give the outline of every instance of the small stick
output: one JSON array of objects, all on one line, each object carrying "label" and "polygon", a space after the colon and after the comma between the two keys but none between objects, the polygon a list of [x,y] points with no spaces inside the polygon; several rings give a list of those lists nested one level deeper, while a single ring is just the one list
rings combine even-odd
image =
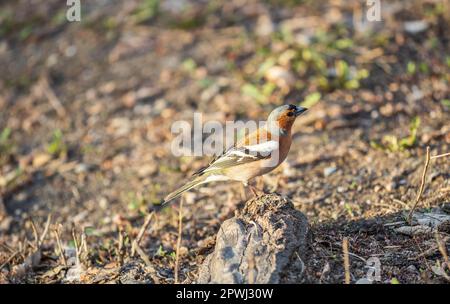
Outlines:
[{"label": "small stick", "polygon": [[46,224],[45,225],[44,230],[41,235],[39,241],[39,246],[41,246],[48,232],[50,225],[52,217],[52,214],[50,213],[47,218]]},{"label": "small stick", "polygon": [[132,257],[135,256],[136,250],[139,245],[140,242],[143,237],[145,232],[147,229],[154,214],[154,212],[151,212],[151,213],[147,215],[146,219],[139,232],[135,240],[133,241],[132,246],[131,255]]},{"label": "small stick", "polygon": [[136,245],[136,251],[147,266],[153,268],[153,267],[148,257],[142,249],[137,243]]},{"label": "small stick", "polygon": [[43,92],[47,98],[50,104],[55,110],[60,117],[65,117],[66,115],[66,111],[60,100],[59,100],[51,86],[47,78],[46,77],[42,79],[42,86]]},{"label": "small stick", "polygon": [[85,261],[89,254],[87,244],[86,238],[86,234],[84,230],[81,233],[80,251],[80,258],[83,251],[84,253],[82,257],[83,261],[84,259]]},{"label": "small stick", "polygon": [[179,209],[178,228],[178,237],[176,247],[176,252],[175,271],[175,284],[178,284],[179,278],[179,251],[181,243],[182,235],[182,223],[183,215],[182,217],[183,201],[183,196],[180,201]]},{"label": "small stick", "polygon": [[446,240],[444,243],[440,237],[438,232],[436,232],[435,236],[439,251],[440,251],[442,256],[443,256],[444,262],[447,266],[447,267],[450,271],[450,263],[446,248],[445,244]]},{"label": "small stick", "polygon": [[119,226],[119,232],[118,249],[118,253],[119,265],[121,265],[122,267],[123,261],[123,254],[124,240],[122,230]]},{"label": "small stick", "polygon": [[29,220],[31,224],[35,240],[36,244],[36,247],[39,248],[40,246],[40,240],[38,231],[36,226],[33,220],[32,219],[31,217]]},{"label": "small stick", "polygon": [[1,265],[0,266],[0,270],[5,266],[18,254],[19,254],[20,251],[16,251]]},{"label": "small stick", "polygon": [[443,157],[450,156],[450,152],[448,153],[446,153],[438,155],[432,156],[431,159],[435,159]]},{"label": "small stick", "polygon": [[350,284],[350,264],[349,259],[348,242],[348,238],[344,236],[342,244],[343,250],[344,267],[345,271],[345,284]]},{"label": "small stick", "polygon": [[67,261],[65,256],[65,252],[62,247],[61,241],[59,236],[59,232],[57,228],[56,227],[53,231],[57,242],[58,250],[64,266],[67,267]]},{"label": "small stick", "polygon": [[427,146],[426,151],[426,158],[420,186],[419,191],[417,195],[413,206],[408,215],[407,220],[410,225],[413,213],[418,204],[423,193],[426,180],[426,174],[429,166],[430,158],[430,148],[431,147]]},{"label": "small stick", "polygon": [[72,228],[72,235],[74,242],[76,253],[76,257],[77,265],[81,264],[80,263],[80,256],[79,258],[80,251],[77,236],[76,238],[75,228]]}]

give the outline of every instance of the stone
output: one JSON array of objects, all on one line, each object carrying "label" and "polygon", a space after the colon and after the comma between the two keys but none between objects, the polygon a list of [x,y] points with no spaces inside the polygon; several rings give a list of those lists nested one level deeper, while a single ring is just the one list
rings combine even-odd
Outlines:
[{"label": "stone", "polygon": [[302,213],[294,208],[292,202],[286,198],[273,194],[267,194],[247,201],[242,211],[238,211],[234,217],[225,221],[219,229],[214,250],[205,260],[200,269],[197,283],[294,283],[300,281],[304,270],[304,264],[302,260],[307,246],[307,234],[309,230],[307,219]]}]

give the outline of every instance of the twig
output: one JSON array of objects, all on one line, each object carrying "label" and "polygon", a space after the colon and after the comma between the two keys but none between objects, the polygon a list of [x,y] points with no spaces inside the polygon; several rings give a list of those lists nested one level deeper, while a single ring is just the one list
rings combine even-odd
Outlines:
[{"label": "twig", "polygon": [[0,266],[0,270],[5,266],[18,254],[19,254],[20,251],[18,251],[20,250],[16,251],[1,265]]},{"label": "twig", "polygon": [[450,156],[450,152],[448,153],[446,153],[438,155],[432,156],[431,159],[435,159],[443,157]]},{"label": "twig", "polygon": [[450,263],[446,248],[445,244],[446,240],[444,243],[440,237],[438,232],[436,232],[435,236],[439,251],[440,251],[442,256],[443,256],[444,261],[449,271],[450,269]]},{"label": "twig", "polygon": [[50,213],[47,218],[47,220],[45,225],[44,230],[41,235],[39,239],[39,246],[41,246],[47,234],[51,223],[52,215],[51,213]]},{"label": "twig", "polygon": [[55,110],[60,117],[65,117],[66,115],[66,111],[60,100],[58,98],[55,93],[51,87],[49,82],[47,78],[45,77],[43,78],[42,79],[42,86],[43,92],[47,98],[50,104]]},{"label": "twig", "polygon": [[151,213],[147,215],[146,219],[139,232],[136,238],[132,243],[131,256],[134,257],[138,246],[144,234],[147,229],[154,214],[154,212],[151,212]]},{"label": "twig", "polygon": [[349,259],[348,242],[348,238],[344,236],[342,244],[343,252],[344,265],[345,273],[345,284],[350,284],[350,264]]},{"label": "twig", "polygon": [[40,240],[38,231],[36,226],[32,218],[29,219],[29,220],[31,224],[33,232],[34,237],[36,244],[36,248],[37,246],[36,250],[38,248],[40,247],[39,242]]},{"label": "twig", "polygon": [[136,251],[141,258],[145,263],[147,267],[147,269],[155,283],[159,285],[160,281],[157,275],[157,273],[155,269],[151,263],[147,255],[146,254],[139,245],[136,245]]},{"label": "twig", "polygon": [[81,234],[81,238],[80,253],[83,252],[84,252],[83,259],[87,258],[89,254],[87,245],[86,234],[84,230],[84,228]]},{"label": "twig", "polygon": [[407,220],[410,225],[413,213],[418,204],[423,193],[426,180],[426,174],[429,166],[430,158],[430,148],[431,147],[427,146],[426,151],[426,158],[420,186],[419,190],[417,195],[413,206],[408,215]]},{"label": "twig", "polygon": [[175,284],[179,283],[179,251],[181,243],[182,235],[182,224],[183,214],[182,216],[183,202],[184,201],[183,196],[180,201],[179,209],[178,228],[178,237],[176,247],[176,252],[175,271]]},{"label": "twig", "polygon": [[119,261],[118,261],[120,266],[124,265],[123,264],[123,255],[124,241],[122,229],[119,226],[119,232],[118,249],[118,257]]},{"label": "twig", "polygon": [[80,263],[80,248],[77,237],[76,238],[75,228],[72,228],[72,235],[74,242],[76,253],[76,257],[77,265],[81,264]]},{"label": "twig", "polygon": [[59,235],[59,231],[56,227],[53,231],[56,239],[58,248],[59,254],[62,260],[64,266],[67,267],[67,261],[65,256],[65,252],[63,248],[62,247],[61,241]]},{"label": "twig", "polygon": [[138,244],[136,244],[136,251],[147,266],[153,268],[153,266],[150,261],[147,255],[146,254]]}]

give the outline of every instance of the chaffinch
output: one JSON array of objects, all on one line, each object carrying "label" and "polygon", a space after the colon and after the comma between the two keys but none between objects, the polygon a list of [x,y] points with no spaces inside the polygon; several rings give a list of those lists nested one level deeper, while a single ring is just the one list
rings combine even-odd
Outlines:
[{"label": "chaffinch", "polygon": [[[285,159],[290,149],[292,138],[291,128],[296,118],[308,109],[291,104],[277,107],[270,114],[265,125],[239,140],[236,144],[219,156],[214,158],[209,164],[193,174],[192,180],[180,188],[174,191],[165,197],[160,206],[164,205],[178,197],[185,192],[199,185],[216,181],[241,181],[246,187],[252,178],[263,175],[273,170],[281,164]],[[251,191],[255,194],[254,188],[250,186]]]}]

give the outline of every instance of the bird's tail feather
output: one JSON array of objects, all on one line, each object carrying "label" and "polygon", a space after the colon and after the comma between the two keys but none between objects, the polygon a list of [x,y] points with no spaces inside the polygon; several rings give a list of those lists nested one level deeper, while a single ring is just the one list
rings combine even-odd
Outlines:
[{"label": "bird's tail feather", "polygon": [[163,202],[161,203],[161,207],[165,205],[174,199],[178,197],[184,193],[185,192],[201,184],[206,182],[204,177],[203,176],[199,177],[198,177],[179,188],[166,196]]}]

